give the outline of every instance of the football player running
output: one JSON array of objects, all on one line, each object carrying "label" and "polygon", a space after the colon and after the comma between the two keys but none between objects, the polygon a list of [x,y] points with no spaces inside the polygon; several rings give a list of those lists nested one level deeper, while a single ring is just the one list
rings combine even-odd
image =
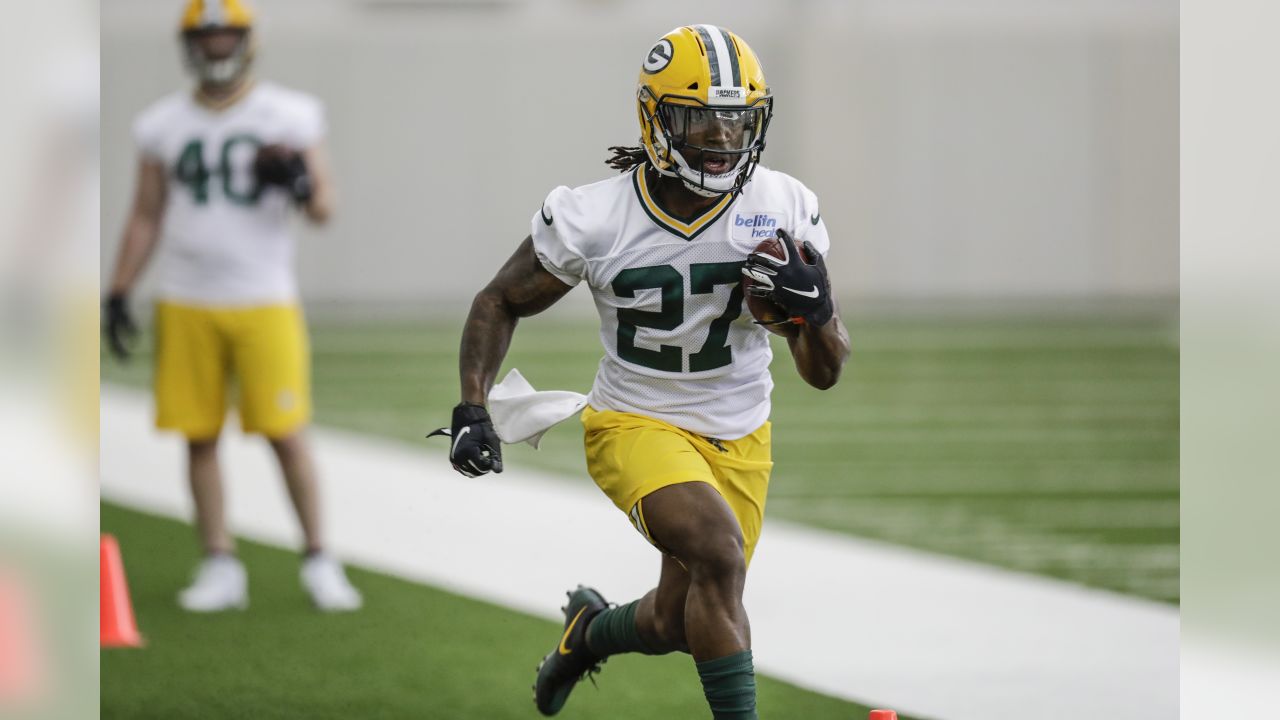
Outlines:
[{"label": "football player running", "polygon": [[[762,524],[770,471],[770,346],[767,331],[743,313],[743,274],[772,289],[771,298],[793,319],[783,330],[800,377],[819,390],[833,387],[850,352],[848,336],[837,314],[822,257],[830,244],[815,195],[799,181],[758,165],[772,113],[772,98],[758,59],[741,37],[714,25],[679,27],[658,40],[642,61],[637,94],[641,146],[614,148],[608,164],[626,174],[585,186],[553,189],[532,219],[532,232],[474,300],[461,338],[461,403],[453,410],[451,461],[466,476],[502,471],[501,446],[485,404],[519,319],[541,312],[585,280],[599,310],[604,354],[583,415],[588,470],[599,487],[663,556],[659,584],[640,599],[612,606],[594,589],[580,586],[569,594],[563,634],[539,667],[534,686],[535,706],[545,716],[561,710],[575,684],[612,654],[690,652],[714,718],[756,718],[756,696],[749,623],[742,601],[745,576]],[[775,236],[787,251],[786,261],[752,253],[760,241]]]},{"label": "football player running", "polygon": [[189,0],[182,17],[180,36],[187,66],[197,80],[194,91],[178,91],[156,102],[138,116],[133,129],[140,156],[136,192],[104,307],[104,329],[110,350],[124,360],[136,331],[127,297],[157,245],[162,246],[158,289],[154,383],[157,427],[181,432],[187,439],[189,479],[204,556],[191,585],[179,594],[179,604],[189,611],[210,612],[247,606],[247,580],[224,520],[222,481],[216,448],[226,411],[227,376],[234,376],[239,387],[239,415],[244,431],[266,436],[278,460],[306,542],[300,578],[315,605],[322,610],[355,610],[363,603],[337,561],[323,551],[316,469],[304,432],[310,415],[309,348],[293,271],[294,242],[289,224],[295,206],[313,223],[325,223],[332,209],[331,184],[323,147],[325,127],[322,105],[311,96],[252,78],[249,72],[255,49],[251,11],[239,0]]}]

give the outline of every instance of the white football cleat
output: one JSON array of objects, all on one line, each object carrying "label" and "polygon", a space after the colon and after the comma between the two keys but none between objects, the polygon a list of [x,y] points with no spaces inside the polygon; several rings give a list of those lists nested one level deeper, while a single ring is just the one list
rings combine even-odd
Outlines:
[{"label": "white football cleat", "polygon": [[360,609],[362,605],[362,596],[349,582],[340,563],[329,555],[322,553],[318,553],[304,560],[300,573],[303,587],[308,593],[317,609],[324,611],[352,611]]},{"label": "white football cleat", "polygon": [[237,557],[230,555],[214,555],[205,558],[198,567],[191,585],[178,594],[178,603],[184,609],[191,612],[216,612],[233,609],[244,609],[248,607],[247,578],[244,567]]}]

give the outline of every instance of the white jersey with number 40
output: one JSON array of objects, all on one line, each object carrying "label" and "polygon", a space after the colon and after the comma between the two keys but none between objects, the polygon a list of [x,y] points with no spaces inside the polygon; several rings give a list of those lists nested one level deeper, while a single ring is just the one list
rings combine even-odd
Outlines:
[{"label": "white jersey with number 40", "polygon": [[772,383],[768,368],[772,357],[767,331],[754,324],[743,300],[740,267],[754,247],[783,227],[798,243],[807,239],[825,256],[830,245],[815,195],[800,182],[783,173],[759,166],[738,197],[726,196],[696,219],[680,219],[659,209],[642,170],[573,189],[562,186],[552,191],[532,220],[532,239],[538,258],[547,270],[567,284],[588,283],[601,319],[601,338],[605,351],[589,398],[593,408],[644,414],[701,435],[735,440],[753,432],[769,418]]},{"label": "white jersey with number 40", "polygon": [[199,104],[188,91],[174,93],[154,103],[136,118],[134,138],[143,157],[162,163],[167,173],[166,208],[161,231],[159,298],[198,305],[253,305],[294,301],[297,294],[293,268],[294,248],[291,229],[290,197],[280,188],[262,188],[255,179],[252,168],[257,148],[267,144],[282,144],[301,150],[318,144],[326,131],[321,103],[311,96],[268,83],[259,83],[233,105],[218,112]]}]

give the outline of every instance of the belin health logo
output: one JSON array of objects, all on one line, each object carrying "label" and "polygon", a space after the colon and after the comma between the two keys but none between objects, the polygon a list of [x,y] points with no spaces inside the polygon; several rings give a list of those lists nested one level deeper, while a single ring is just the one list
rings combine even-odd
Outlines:
[{"label": "belin health logo", "polygon": [[775,236],[779,221],[767,213],[757,213],[749,216],[736,215],[734,222],[735,227],[750,228],[750,238],[767,238]]}]

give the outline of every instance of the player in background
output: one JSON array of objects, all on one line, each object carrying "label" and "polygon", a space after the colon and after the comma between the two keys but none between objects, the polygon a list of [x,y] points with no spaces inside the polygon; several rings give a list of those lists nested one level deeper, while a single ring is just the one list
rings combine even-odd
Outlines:
[{"label": "player in background", "polygon": [[[850,351],[848,336],[836,312],[823,260],[829,241],[814,193],[784,173],[758,166],[772,112],[772,99],[757,57],[740,37],[714,25],[679,27],[658,40],[643,61],[637,90],[641,147],[616,147],[610,165],[626,174],[575,189],[556,187],[532,218],[532,232],[474,301],[460,341],[461,403],[453,410],[451,461],[466,476],[502,471],[500,444],[485,403],[520,318],[537,314],[585,280],[599,309],[604,353],[583,416],[588,470],[599,487],[663,556],[658,586],[638,600],[613,607],[592,587],[569,592],[563,635],[539,667],[534,689],[536,707],[544,716],[558,713],[576,683],[612,654],[689,652],[694,660],[714,718],[756,718],[756,697],[749,623],[742,601],[746,571],[761,527],[771,467],[770,434],[771,351],[766,331],[743,313],[743,273],[772,290],[772,299],[801,323],[786,325],[788,346],[802,379],[821,390],[834,386]],[[777,237],[788,251],[786,262],[752,252],[767,237]]]},{"label": "player in background", "polygon": [[104,330],[111,351],[123,360],[136,329],[126,299],[157,245],[162,246],[155,318],[156,344],[154,384],[157,428],[180,431],[187,439],[189,479],[204,556],[191,585],[179,594],[179,604],[190,611],[209,612],[247,606],[247,578],[226,526],[218,441],[226,411],[228,377],[234,377],[239,389],[238,408],[243,430],[265,436],[279,462],[305,541],[300,581],[321,610],[355,610],[363,598],[348,581],[340,564],[323,550],[316,468],[305,432],[310,417],[309,348],[294,275],[294,244],[289,217],[296,206],[312,223],[325,223],[333,209],[331,182],[323,142],[326,127],[320,102],[309,95],[255,79],[249,74],[255,48],[251,11],[239,0],[189,0],[181,19],[181,40],[187,66],[198,82],[193,91],[179,91],[154,103],[138,116],[133,131],[140,152],[136,192],[104,307]]}]

